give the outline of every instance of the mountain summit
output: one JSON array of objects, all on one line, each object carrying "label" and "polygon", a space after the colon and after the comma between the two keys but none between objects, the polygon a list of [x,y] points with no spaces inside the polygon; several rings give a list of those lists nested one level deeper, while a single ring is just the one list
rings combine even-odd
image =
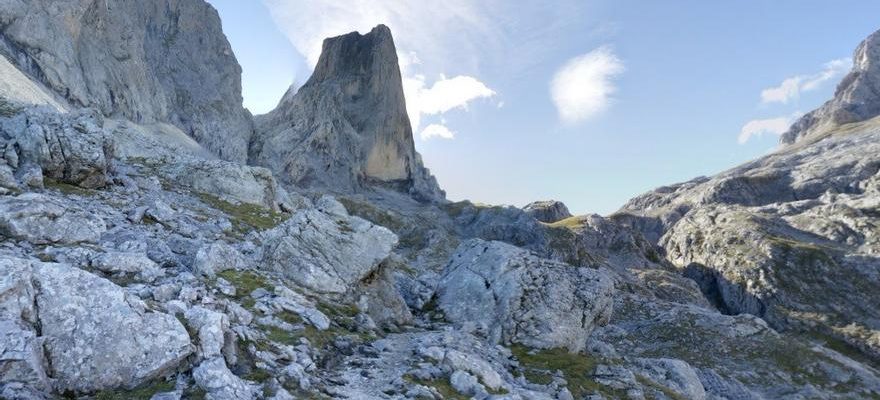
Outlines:
[{"label": "mountain summit", "polygon": [[321,188],[343,193],[356,191],[366,186],[389,187],[409,193],[420,200],[431,201],[443,200],[444,194],[422,163],[420,155],[415,151],[411,126],[407,113],[398,61],[391,31],[383,24],[364,35],[355,32],[324,40],[322,53],[312,76],[306,84],[295,93],[291,90],[273,111],[256,119],[258,128],[251,152],[251,162],[279,172],[281,181],[303,188]]},{"label": "mountain summit", "polygon": [[782,144],[792,144],[801,140],[821,137],[825,133],[841,125],[854,122],[860,122],[880,115],[880,30],[866,38],[856,49],[853,56],[854,67],[843,79],[837,87],[834,97],[819,108],[805,115],[794,124],[781,138]]}]

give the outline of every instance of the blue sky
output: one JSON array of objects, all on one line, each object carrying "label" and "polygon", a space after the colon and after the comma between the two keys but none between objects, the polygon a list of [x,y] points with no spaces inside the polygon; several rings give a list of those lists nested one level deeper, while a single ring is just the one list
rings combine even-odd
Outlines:
[{"label": "blue sky", "polygon": [[391,26],[402,63],[409,111],[416,128],[416,147],[451,199],[521,206],[535,199],[557,199],[566,202],[573,212],[609,214],[633,197],[658,186],[716,173],[775,149],[779,134],[791,120],[826,101],[849,66],[851,53],[862,39],[879,28],[880,2],[799,0],[714,2],[704,1],[619,1],[561,0],[548,7],[545,1],[453,0],[438,2],[392,0],[265,0],[261,1],[209,0],[220,12],[225,31],[242,66],[245,104],[255,115],[271,110],[289,85],[307,81],[324,37],[366,30],[381,22]]}]

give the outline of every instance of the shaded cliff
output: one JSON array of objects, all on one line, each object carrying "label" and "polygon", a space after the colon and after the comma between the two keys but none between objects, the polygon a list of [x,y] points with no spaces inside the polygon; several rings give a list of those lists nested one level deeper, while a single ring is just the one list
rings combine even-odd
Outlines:
[{"label": "shaded cliff", "polygon": [[433,177],[423,165],[419,154],[415,151],[411,125],[407,114],[400,71],[391,31],[381,24],[364,36],[356,32],[325,40],[322,53],[312,77],[298,92],[286,94],[276,109],[266,115],[257,117],[257,132],[251,152],[251,162],[274,170],[282,181],[304,188],[316,188],[345,193],[353,192],[369,186],[390,187],[426,201],[440,201],[445,197]]},{"label": "shaded cliff", "polygon": [[246,160],[247,144],[253,130],[250,114],[242,107],[241,70],[223,33],[218,13],[202,0],[115,1],[93,0],[67,0],[59,1],[25,0],[4,3],[0,10],[0,52],[28,76],[49,88],[73,107],[95,107],[107,116],[123,118],[142,123],[168,122],[178,127],[222,159],[242,162]]}]

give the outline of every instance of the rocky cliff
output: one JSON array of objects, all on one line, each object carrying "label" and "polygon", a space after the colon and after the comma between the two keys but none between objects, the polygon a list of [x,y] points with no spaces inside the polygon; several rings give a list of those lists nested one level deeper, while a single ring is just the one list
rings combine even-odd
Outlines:
[{"label": "rocky cliff", "polygon": [[411,126],[408,118],[396,52],[390,30],[382,24],[363,36],[356,32],[325,40],[322,53],[312,76],[297,92],[286,94],[276,109],[266,115],[257,117],[257,132],[251,152],[251,162],[277,171],[282,181],[303,188],[312,188],[350,193],[369,185],[387,186],[409,193],[424,201],[439,201],[444,199],[444,194],[423,164],[420,155],[415,151]]},{"label": "rocky cliff", "polygon": [[782,144],[792,144],[799,141],[810,140],[815,140],[844,124],[863,121],[880,115],[880,64],[880,30],[869,36],[858,46],[853,55],[853,68],[838,85],[834,98],[819,108],[805,115],[796,122],[781,138]]},{"label": "rocky cliff", "polygon": [[[535,202],[524,209],[447,202],[413,151],[392,41],[387,28],[329,39],[314,77],[299,91],[287,94],[278,109],[261,118],[250,156],[266,168],[215,159],[202,148],[246,138],[250,128],[205,140],[176,120],[159,119],[158,108],[205,115],[195,103],[175,103],[193,93],[218,93],[217,80],[164,80],[151,74],[167,66],[169,74],[219,68],[203,53],[224,41],[218,27],[191,41],[194,30],[217,26],[216,14],[202,1],[152,2],[1,1],[4,49],[12,59],[0,67],[0,399],[205,399],[214,400],[320,398],[379,399],[797,399],[878,398],[880,373],[877,367],[878,217],[880,124],[876,119],[834,128],[823,140],[809,140],[720,175],[662,188],[633,200],[616,216],[571,216],[562,202]],[[137,64],[169,53],[150,41],[180,47],[180,59]]]},{"label": "rocky cliff", "polygon": [[794,144],[764,157],[715,176],[661,188],[632,200],[611,219],[637,230],[661,246],[668,260],[685,275],[697,281],[709,300],[725,313],[757,315],[779,330],[804,331],[838,340],[880,360],[880,330],[877,298],[873,293],[880,291],[878,248],[880,160],[880,103],[876,83],[880,79],[878,41],[880,33],[874,33],[856,49],[854,70],[842,81],[833,99],[795,124],[782,141]]},{"label": "rocky cliff", "polygon": [[145,124],[165,122],[175,125],[223,160],[245,162],[252,129],[251,116],[242,106],[241,85],[241,70],[223,33],[218,13],[203,0],[115,1],[93,0],[67,0],[61,1],[22,0],[5,2],[0,7],[0,53],[35,81],[48,88],[72,107],[94,107],[109,117],[118,117]]}]

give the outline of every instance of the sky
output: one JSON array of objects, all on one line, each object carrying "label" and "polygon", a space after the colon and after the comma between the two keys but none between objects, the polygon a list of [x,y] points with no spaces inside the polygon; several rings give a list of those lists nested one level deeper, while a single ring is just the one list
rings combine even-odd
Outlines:
[{"label": "sky", "polygon": [[559,0],[555,1],[447,0],[440,2],[400,0],[207,0],[219,11],[225,32],[242,67],[244,105],[257,115],[271,111],[291,84],[299,86],[310,76],[324,38],[356,31],[365,33],[380,22],[391,27],[398,50],[408,111],[413,124],[416,147],[450,199],[521,206],[535,200],[560,199],[576,214],[609,214],[621,207],[627,200],[656,187],[714,174],[775,150],[781,133],[798,117],[824,103],[851,66],[851,54],[860,41],[879,28],[880,1],[754,0],[715,2],[700,0],[640,1],[630,0]]}]

